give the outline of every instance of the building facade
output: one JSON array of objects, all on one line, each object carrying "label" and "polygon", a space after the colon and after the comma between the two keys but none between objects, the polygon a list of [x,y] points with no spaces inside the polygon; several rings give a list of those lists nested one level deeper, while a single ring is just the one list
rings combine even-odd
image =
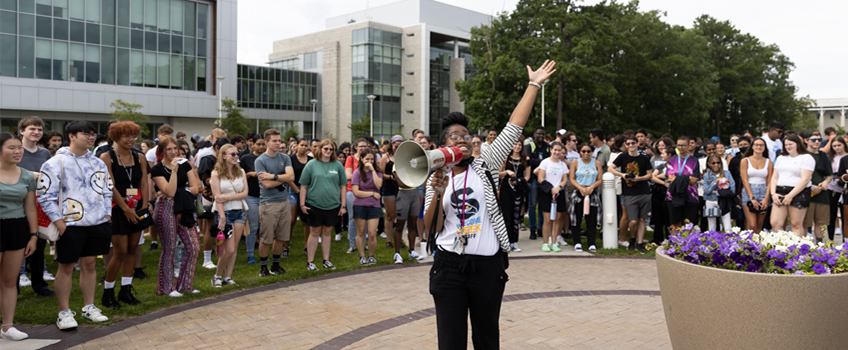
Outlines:
[{"label": "building facade", "polygon": [[809,112],[815,114],[819,123],[819,131],[823,132],[826,127],[840,127],[846,130],[846,112],[848,112],[848,99],[816,99],[816,106],[809,107]]},{"label": "building facade", "polygon": [[455,81],[464,79],[474,73],[467,47],[472,27],[489,23],[492,16],[429,0],[406,0],[327,19],[325,30],[297,37],[275,41],[269,58],[270,66],[318,73],[320,84],[317,110],[323,115],[317,126],[323,136],[349,141],[352,135],[349,125],[368,117],[373,107],[373,132],[375,139],[388,139],[394,134],[402,134],[409,138],[413,129],[421,129],[435,137],[439,130],[440,118],[449,112],[465,110],[454,87]]}]

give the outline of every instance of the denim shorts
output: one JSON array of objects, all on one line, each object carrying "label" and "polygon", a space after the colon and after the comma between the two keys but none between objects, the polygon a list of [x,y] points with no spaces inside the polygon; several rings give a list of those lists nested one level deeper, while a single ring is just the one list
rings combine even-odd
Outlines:
[{"label": "denim shorts", "polygon": [[354,209],[354,218],[357,219],[365,219],[365,220],[381,218],[383,213],[381,207],[375,207],[363,206],[355,205],[353,209]]},{"label": "denim shorts", "polygon": [[[246,218],[245,211],[241,209],[236,209],[238,210],[233,210],[225,211],[226,223],[228,225],[232,225],[236,223],[244,224],[246,222]],[[220,220],[217,209],[214,213],[214,218],[215,224]]]},{"label": "denim shorts", "polygon": [[[750,184],[751,190],[755,199],[762,201],[765,197],[767,193],[767,184]],[[752,200],[748,195],[747,191],[743,186],[742,191],[742,205],[748,205],[746,204]]]},{"label": "denim shorts", "polygon": [[[296,193],[291,189],[289,189],[288,196],[289,201],[290,205],[298,205],[299,203],[299,199],[300,195]],[[297,185],[298,190],[300,189],[300,185]]]}]

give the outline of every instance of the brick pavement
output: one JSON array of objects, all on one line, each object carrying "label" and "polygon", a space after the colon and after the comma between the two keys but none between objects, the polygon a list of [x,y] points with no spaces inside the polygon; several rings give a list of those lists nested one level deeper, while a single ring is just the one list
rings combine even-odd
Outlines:
[{"label": "brick pavement", "polygon": [[[432,300],[427,290],[427,264],[417,266],[377,269],[369,272],[324,279],[238,296],[157,318],[78,345],[73,349],[244,349],[264,347],[287,349],[335,348],[394,348],[405,345],[428,349],[436,349],[435,319],[432,315]],[[501,341],[504,349],[553,348],[603,349],[616,348],[670,348],[653,259],[594,258],[564,257],[512,259],[501,319]],[[404,315],[418,315],[414,320],[408,322]],[[357,339],[352,344],[344,344],[343,339]],[[381,330],[356,337],[371,329]],[[645,291],[637,295],[630,290]],[[572,291],[596,291],[580,293]],[[509,297],[521,294],[525,297]]]}]

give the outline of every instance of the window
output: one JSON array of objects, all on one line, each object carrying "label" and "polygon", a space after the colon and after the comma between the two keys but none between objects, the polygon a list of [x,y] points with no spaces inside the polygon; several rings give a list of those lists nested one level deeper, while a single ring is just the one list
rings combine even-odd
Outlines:
[{"label": "window", "polygon": [[[144,0],[123,0],[126,1],[131,1],[130,6],[130,13],[129,11],[130,18],[131,28],[136,29],[143,29],[144,9]],[[125,6],[124,4],[120,4],[121,6]]]},{"label": "window", "polygon": [[304,55],[304,69],[313,69],[318,67],[317,63],[318,57],[317,51],[312,53],[308,53]]},{"label": "window", "polygon": [[150,52],[144,52],[144,87],[156,87],[156,70],[157,66],[156,64],[157,54]]},{"label": "window", "polygon": [[35,38],[19,37],[18,50],[18,77],[33,78],[35,71],[34,67],[35,51]]},{"label": "window", "polygon": [[100,4],[100,0],[86,0],[85,11],[85,16],[86,21],[96,23],[100,23],[100,15],[101,11]]},{"label": "window", "polygon": [[16,68],[17,51],[16,44],[16,37],[9,35],[0,35],[0,47],[4,47],[4,50],[0,50],[0,76],[8,76],[13,77],[17,75]]},{"label": "window", "polygon": [[155,31],[157,30],[156,24],[157,16],[157,10],[156,8],[157,0],[145,0],[144,7],[144,30]]},{"label": "window", "polygon": [[406,35],[407,37],[411,37],[415,35],[415,33],[407,33]]},{"label": "window", "polygon": [[197,37],[205,39],[207,38],[207,32],[208,24],[207,26],[208,18],[208,5],[202,4],[197,4]]},{"label": "window", "polygon": [[170,33],[170,0],[159,0],[158,9],[158,29],[160,33]]},{"label": "window", "polygon": [[130,85],[135,86],[143,86],[143,73],[144,69],[143,62],[143,51],[132,50],[130,56]]},{"label": "window", "polygon": [[197,61],[197,91],[206,91],[206,59],[199,58]]},{"label": "window", "polygon": [[169,88],[170,80],[170,55],[166,54],[158,54],[157,64],[158,74],[158,88]]},{"label": "window", "polygon": [[68,40],[69,36],[69,21],[62,19],[53,19],[53,38],[57,40]]},{"label": "window", "polygon": [[15,34],[17,33],[17,13],[13,12],[0,11],[0,33]]},{"label": "window", "polygon": [[44,79],[51,80],[52,62],[52,44],[50,40],[38,39],[36,43],[36,79]]},{"label": "window", "polygon": [[100,47],[95,45],[86,45],[86,49],[85,76],[86,77],[85,81],[88,83],[99,83],[100,75]]},{"label": "window", "polygon": [[410,76],[414,75],[414,72],[406,72],[406,75]]},{"label": "window", "polygon": [[171,76],[171,85],[170,83],[172,89],[181,89],[182,85],[182,75],[183,69],[182,60],[181,56],[177,55],[171,55],[171,62],[170,66],[171,70],[170,74]]},{"label": "window", "polygon": [[68,0],[53,0],[53,17],[63,18],[67,19],[69,14],[68,7]]},{"label": "window", "polygon": [[85,81],[85,77],[84,73],[85,69],[85,46],[81,44],[70,44],[70,50],[69,73],[70,81],[83,82]]},{"label": "window", "polygon": [[409,92],[411,93],[406,93],[406,96],[410,97],[414,96],[414,93]]},{"label": "window", "polygon": [[46,38],[48,39],[52,37],[52,19],[48,17],[37,16],[36,23],[36,36],[40,38]]},{"label": "window", "polygon": [[70,21],[70,41],[81,42],[85,42],[85,23],[77,21]]},{"label": "window", "polygon": [[101,47],[101,78],[100,83],[105,84],[115,84],[115,49],[110,47]]},{"label": "window", "polygon": [[130,65],[130,54],[129,50],[125,49],[117,49],[117,58],[116,62],[117,66],[117,77],[116,81],[117,85],[129,85],[130,83],[131,66]]},{"label": "window", "polygon": [[406,110],[406,113],[409,114],[414,114],[414,111],[412,110]]},{"label": "window", "polygon": [[53,44],[53,77],[52,75],[53,80],[59,80],[64,81],[68,80],[68,43],[55,41]]},{"label": "window", "polygon": [[102,45],[111,46],[115,46],[115,27],[109,26],[102,26],[101,41]]}]

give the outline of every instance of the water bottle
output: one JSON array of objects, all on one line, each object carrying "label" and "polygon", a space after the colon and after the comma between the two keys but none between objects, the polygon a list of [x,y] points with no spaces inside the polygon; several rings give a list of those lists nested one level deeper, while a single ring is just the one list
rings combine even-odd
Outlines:
[{"label": "water bottle", "polygon": [[556,219],[556,214],[557,216],[556,210],[557,206],[556,202],[554,202],[551,204],[550,215],[550,219],[551,221],[555,221]]}]

